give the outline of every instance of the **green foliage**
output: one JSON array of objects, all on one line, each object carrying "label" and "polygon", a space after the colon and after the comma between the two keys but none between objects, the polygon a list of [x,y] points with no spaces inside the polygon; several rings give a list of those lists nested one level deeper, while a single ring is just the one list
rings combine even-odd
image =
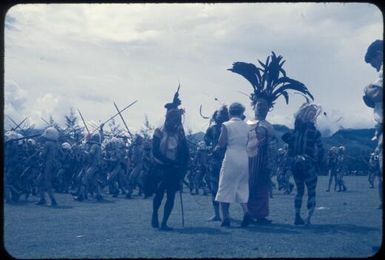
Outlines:
[{"label": "green foliage", "polygon": [[119,123],[116,123],[115,119],[112,119],[108,125],[110,129],[110,133],[112,136],[116,136],[121,135],[123,131],[122,132],[121,127]]},{"label": "green foliage", "polygon": [[143,136],[145,140],[151,140],[153,132],[155,128],[155,127],[150,124],[149,120],[147,115],[145,115],[144,125],[141,129],[140,132],[142,136]]},{"label": "green foliage", "polygon": [[65,115],[65,124],[67,128],[72,129],[76,128],[77,124],[77,121],[78,119],[73,108],[71,106],[69,115]]}]

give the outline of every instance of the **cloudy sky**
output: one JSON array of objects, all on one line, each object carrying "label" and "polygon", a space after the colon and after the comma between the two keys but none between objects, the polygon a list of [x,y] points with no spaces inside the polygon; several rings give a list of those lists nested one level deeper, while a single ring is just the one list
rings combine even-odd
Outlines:
[{"label": "cloudy sky", "polygon": [[[180,95],[183,106],[186,110],[185,128],[194,131],[204,131],[209,123],[199,116],[199,106],[203,104],[203,114],[210,115],[219,105],[215,98],[226,104],[237,101],[247,105],[246,115],[251,118],[252,112],[247,95],[253,90],[248,82],[240,76],[227,70],[236,60],[258,64],[258,59],[264,61],[271,51],[283,56],[286,61],[284,68],[289,76],[304,83],[315,97],[315,102],[321,104],[329,118],[321,117],[319,123],[320,127],[330,127],[332,121],[340,119],[337,125],[347,128],[373,127],[374,123],[372,111],[362,103],[363,87],[376,79],[378,73],[363,60],[367,47],[373,40],[383,38],[383,18],[380,10],[374,5],[362,3],[343,4],[339,3],[318,4],[312,3],[245,3],[240,4],[48,4],[26,4],[13,6],[7,13],[5,23],[5,66],[4,113],[19,122],[28,116],[29,123],[37,127],[44,126],[43,118],[48,119],[51,114],[58,123],[64,123],[64,114],[68,114],[71,107],[80,110],[87,121],[96,123],[107,119],[116,112],[113,101],[121,108],[135,100],[139,101],[123,114],[132,132],[141,129],[146,114],[151,124],[159,125],[165,116],[163,105],[171,100],[179,82],[181,86]],[[304,100],[300,95],[291,94],[289,105],[279,99],[268,117],[269,122],[292,126],[293,114]],[[5,116],[4,123],[6,130],[12,124]]]}]

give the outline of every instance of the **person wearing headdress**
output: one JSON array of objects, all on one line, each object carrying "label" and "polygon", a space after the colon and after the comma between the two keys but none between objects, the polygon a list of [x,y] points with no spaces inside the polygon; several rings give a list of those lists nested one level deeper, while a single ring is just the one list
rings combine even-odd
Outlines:
[{"label": "person wearing headdress", "polygon": [[73,185],[71,194],[72,194],[74,200],[82,201],[82,200],[87,198],[86,196],[85,187],[86,183],[85,178],[85,172],[88,165],[87,164],[87,158],[85,150],[86,150],[85,144],[75,143],[72,147],[72,148],[74,155],[74,170],[72,178]]},{"label": "person wearing headdress", "polygon": [[101,168],[102,160],[101,139],[101,135],[98,133],[93,133],[89,141],[90,145],[89,151],[87,151],[87,155],[89,163],[89,165],[85,173],[86,183],[86,192],[95,192],[97,201],[101,201],[103,199],[101,193],[101,188],[99,182],[97,181]]},{"label": "person wearing headdress", "polygon": [[248,139],[249,126],[242,120],[245,108],[242,104],[235,102],[229,106],[229,112],[230,120],[223,123],[217,145],[215,149],[222,149],[226,147],[225,155],[221,167],[217,194],[216,195],[215,200],[220,203],[222,211],[222,222],[221,226],[226,227],[230,227],[230,220],[229,207],[231,203],[240,203],[242,207],[245,219],[247,215],[247,203],[249,195],[248,178],[249,180],[248,162],[248,158],[246,150]]},{"label": "person wearing headdress", "polygon": [[206,131],[204,138],[206,145],[210,147],[209,156],[209,182],[210,190],[212,198],[212,204],[214,211],[214,215],[208,219],[210,221],[221,221],[220,215],[219,204],[215,199],[218,189],[220,171],[225,152],[225,148],[213,150],[217,145],[223,123],[228,121],[229,119],[228,111],[227,106],[223,105],[217,110],[214,113],[211,120],[214,122]]},{"label": "person wearing headdress", "polygon": [[152,146],[151,144],[152,140],[145,140],[143,150],[144,148],[143,163],[143,181],[144,199],[145,199],[151,196],[154,190],[154,183],[151,177],[153,173],[153,168],[154,162],[153,155],[151,150]]},{"label": "person wearing headdress", "polygon": [[371,189],[375,188],[374,187],[374,185],[375,177],[379,175],[380,173],[379,169],[378,156],[375,152],[372,152],[370,156],[368,170],[368,179],[370,186]]},{"label": "person wearing headdress", "polygon": [[252,108],[253,108],[255,120],[249,121],[250,126],[249,135],[249,141],[247,146],[247,150],[249,158],[249,199],[247,204],[248,208],[248,214],[242,223],[242,226],[246,226],[253,222],[261,224],[267,224],[272,221],[266,218],[269,214],[269,192],[271,188],[271,173],[274,172],[276,165],[277,141],[272,125],[266,119],[268,112],[273,108],[275,100],[280,96],[284,96],[287,105],[289,98],[287,90],[296,90],[302,93],[306,97],[313,98],[305,85],[300,82],[286,76],[286,72],[283,70],[282,66],[285,61],[282,61],[282,56],[278,56],[273,52],[268,58],[265,63],[259,62],[263,67],[259,68],[253,64],[242,62],[235,62],[230,70],[246,78],[253,87],[253,91],[250,96]]},{"label": "person wearing headdress", "polygon": [[112,137],[106,144],[104,147],[105,156],[104,157],[104,161],[108,163],[108,171],[106,180],[109,187],[110,194],[112,194],[112,197],[117,197],[119,194],[119,190],[121,190],[123,194],[127,192],[126,191],[124,183],[125,163],[124,156],[125,158],[125,146],[124,142],[120,139],[116,137]]},{"label": "person wearing headdress", "polygon": [[[40,171],[39,154],[40,147],[38,143],[33,139],[28,139],[27,142],[27,148],[24,160],[26,162],[26,166],[27,166],[23,171],[21,175],[21,180],[23,184],[24,189],[26,193],[25,195],[26,199],[27,200],[30,194],[35,195],[37,194],[36,189],[36,179],[39,174]],[[8,154],[8,149],[7,152]]]},{"label": "person wearing headdress", "polygon": [[[316,121],[318,116],[321,112],[321,106],[307,102],[301,106],[295,115],[294,130],[292,130],[282,136],[282,140],[288,144],[288,154],[292,161],[292,169],[293,175],[297,189],[297,193],[295,197],[294,205],[295,209],[295,225],[311,225],[311,218],[314,212],[316,204],[317,169],[323,160],[324,152],[320,131],[316,128]],[[305,222],[302,218],[300,213],[305,186],[306,185],[308,197],[307,204],[308,214]]]},{"label": "person wearing headdress", "polygon": [[347,189],[345,184],[343,178],[345,171],[345,148],[344,146],[340,146],[339,148],[338,146],[337,161],[337,182],[338,192],[345,192]]},{"label": "person wearing headdress", "polygon": [[39,174],[38,179],[38,183],[40,199],[36,204],[38,205],[42,205],[46,204],[45,196],[45,192],[47,192],[51,201],[51,206],[55,207],[57,204],[52,188],[52,183],[54,175],[56,171],[55,167],[57,164],[56,160],[58,153],[58,144],[57,142],[59,138],[59,132],[53,127],[49,127],[43,132],[42,136],[45,140],[44,144],[43,149],[40,155],[44,163],[43,167],[43,171]]},{"label": "person wearing headdress", "polygon": [[204,141],[199,141],[197,147],[196,152],[193,158],[193,163],[195,166],[196,172],[192,181],[193,183],[192,187],[194,191],[190,193],[193,195],[195,195],[199,194],[199,191],[202,187],[203,191],[203,195],[207,195],[206,187],[204,181],[205,176],[209,173],[207,173],[208,163],[208,150]]},{"label": "person wearing headdress", "polygon": [[256,121],[250,123],[250,128],[249,137],[250,141],[248,145],[249,165],[250,178],[249,179],[249,186],[250,194],[248,204],[249,215],[258,222],[256,223],[270,223],[271,221],[266,218],[269,214],[269,195],[271,183],[270,176],[275,164],[276,139],[272,125],[266,120],[267,113],[269,109],[269,104],[265,99],[261,98],[256,100],[254,109]]},{"label": "person wearing headdress", "polygon": [[291,172],[287,158],[287,146],[282,147],[284,148],[279,148],[277,152],[277,171],[276,169],[277,176],[278,190],[284,190],[284,194],[290,194],[294,188],[294,184],[290,182],[290,179],[292,175]]},{"label": "person wearing headdress", "polygon": [[128,180],[128,191],[127,198],[131,198],[132,193],[136,186],[138,186],[139,187],[138,196],[141,196],[143,191],[142,174],[143,164],[144,148],[143,150],[144,144],[144,139],[141,135],[137,134],[136,133],[132,146],[132,152],[130,160],[132,169],[129,175]]},{"label": "person wearing headdress", "polygon": [[153,202],[152,220],[151,223],[153,228],[159,228],[158,213],[165,191],[167,194],[166,203],[165,203],[162,222],[159,229],[168,231],[173,229],[167,225],[167,222],[174,206],[175,194],[181,187],[181,183],[185,174],[189,157],[189,152],[186,138],[182,123],[182,115],[185,110],[177,108],[181,103],[179,96],[179,86],[178,89],[174,96],[173,102],[165,105],[166,110],[167,109],[165,121],[162,127],[155,129],[152,141],[152,148],[154,160],[154,167],[158,174],[158,179]]},{"label": "person wearing headdress", "polygon": [[333,181],[334,179],[334,191],[336,191],[337,187],[337,174],[338,154],[338,149],[336,146],[332,146],[328,151],[327,156],[327,163],[329,179],[328,186],[326,192],[330,192],[330,189]]},{"label": "person wearing headdress", "polygon": [[57,186],[56,191],[59,192],[68,193],[70,187],[73,167],[72,167],[74,159],[71,145],[67,142],[63,142],[61,146],[61,149],[59,149],[59,155],[58,153],[60,163],[60,167],[58,171],[56,176],[57,182]]},{"label": "person wearing headdress", "polygon": [[101,185],[98,179],[99,175],[101,171],[102,161],[102,154],[101,143],[103,140],[103,125],[101,125],[99,131],[88,136],[87,143],[88,151],[84,151],[84,153],[86,164],[82,173],[79,173],[80,177],[81,186],[77,196],[74,197],[75,200],[82,201],[88,198],[88,193],[96,192],[96,200],[100,201],[104,200],[101,194]]},{"label": "person wearing headdress", "polygon": [[382,145],[383,141],[383,40],[376,40],[370,44],[367,50],[364,58],[365,62],[369,64],[379,72],[378,79],[374,82],[365,87],[364,92],[363,98],[364,102],[368,107],[373,108],[374,114],[374,120],[376,121],[375,130],[376,130],[375,135],[373,139],[378,141],[376,152],[378,153],[380,173],[379,180],[379,190],[380,204],[378,208],[382,209],[383,198],[382,185],[383,159],[382,161],[383,153],[383,149]]},{"label": "person wearing headdress", "polygon": [[7,131],[4,136],[4,151],[6,151],[4,154],[4,172],[3,176],[4,186],[4,196],[6,203],[10,203],[17,202],[22,192],[19,188],[19,176],[23,169],[21,163],[23,160],[21,145],[22,147],[22,140],[17,140],[23,137],[22,135],[14,131]]}]

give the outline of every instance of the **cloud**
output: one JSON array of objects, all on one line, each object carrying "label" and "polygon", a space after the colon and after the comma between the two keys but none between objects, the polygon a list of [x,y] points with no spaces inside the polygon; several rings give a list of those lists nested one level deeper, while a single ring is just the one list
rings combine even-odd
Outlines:
[{"label": "cloud", "polygon": [[56,121],[62,123],[64,120],[64,115],[60,105],[60,98],[50,93],[45,94],[45,95],[38,97],[34,103],[32,103],[30,111],[30,118],[31,122],[37,126],[46,126],[43,120],[49,121],[50,116]]},{"label": "cloud", "polygon": [[27,95],[28,93],[23,89],[14,81],[5,81],[4,95],[5,103],[5,109],[18,110],[24,110],[26,101],[27,101]]},{"label": "cloud", "polygon": [[16,19],[14,17],[10,16],[6,16],[5,21],[5,28],[9,30],[14,30],[18,29],[16,27]]},{"label": "cloud", "polygon": [[[372,121],[372,111],[364,106],[361,99],[363,86],[377,78],[377,73],[362,60],[367,47],[374,39],[381,38],[383,33],[382,14],[376,6],[363,3],[348,4],[332,3],[325,4],[305,3],[244,3],[240,4],[97,4],[27,4],[14,6],[7,12],[6,19],[10,25],[17,25],[17,30],[5,29],[5,79],[18,81],[20,91],[26,92],[25,101],[29,107],[41,112],[50,109],[55,118],[59,118],[71,107],[79,108],[87,120],[104,121],[114,113],[113,100],[121,107],[135,100],[139,101],[124,114],[127,124],[136,129],[142,128],[145,112],[152,124],[161,124],[164,117],[163,105],[171,100],[177,86],[180,81],[182,103],[186,110],[185,126],[197,130],[205,130],[206,122],[199,116],[199,105],[202,104],[207,114],[211,114],[219,105],[213,98],[218,97],[227,104],[237,100],[245,104],[249,118],[253,116],[248,97],[238,92],[252,92],[249,82],[227,70],[234,61],[243,61],[257,63],[258,59],[264,60],[272,50],[286,58],[285,69],[289,76],[305,83],[322,106],[328,111],[335,110],[342,114],[344,127],[353,126],[357,127],[370,125]],[[289,106],[281,99],[267,118],[273,123],[292,124],[292,116],[304,100],[299,95],[291,95]],[[31,109],[14,113],[35,113]],[[11,97],[7,96],[5,102],[13,102]],[[33,102],[40,99],[41,106]]]}]

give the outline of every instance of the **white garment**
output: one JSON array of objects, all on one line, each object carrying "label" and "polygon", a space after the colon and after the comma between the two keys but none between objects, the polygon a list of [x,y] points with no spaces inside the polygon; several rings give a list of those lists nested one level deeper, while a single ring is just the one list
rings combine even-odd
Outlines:
[{"label": "white garment", "polygon": [[[375,103],[374,112],[374,119],[377,123],[381,124],[383,121],[383,103],[382,101],[380,102]],[[374,82],[372,84],[380,87],[383,88],[383,66],[382,64],[379,72],[379,76],[378,79]]]},{"label": "white garment", "polygon": [[248,164],[248,156],[246,150],[248,139],[249,126],[242,120],[238,118],[232,118],[223,124],[226,128],[228,137],[227,142],[227,146],[225,155],[220,172],[218,191],[215,200],[219,202],[234,203],[247,203],[249,195],[249,187],[248,181],[249,177]]}]

